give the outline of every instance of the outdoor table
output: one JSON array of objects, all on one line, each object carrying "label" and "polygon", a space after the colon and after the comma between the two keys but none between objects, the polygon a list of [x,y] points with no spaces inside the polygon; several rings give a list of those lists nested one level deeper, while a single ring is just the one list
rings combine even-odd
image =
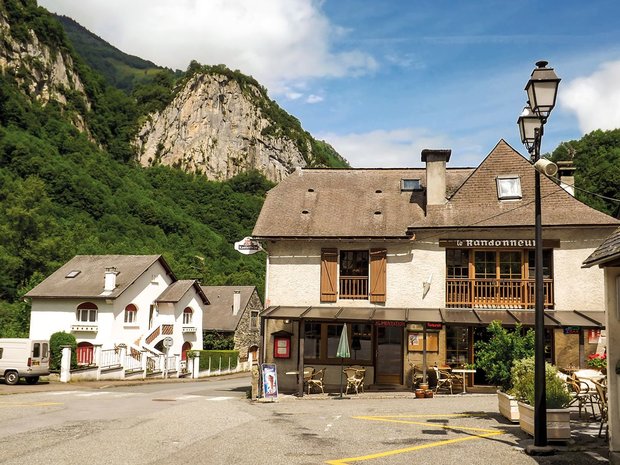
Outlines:
[{"label": "outdoor table", "polygon": [[463,389],[462,393],[465,394],[466,392],[466,385],[465,374],[474,373],[476,373],[476,369],[451,369],[452,373],[461,373],[462,375],[462,381]]}]

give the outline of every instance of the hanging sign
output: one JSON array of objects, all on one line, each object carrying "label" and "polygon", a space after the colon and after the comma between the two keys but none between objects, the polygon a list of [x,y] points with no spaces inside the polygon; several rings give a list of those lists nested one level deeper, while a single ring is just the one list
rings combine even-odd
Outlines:
[{"label": "hanging sign", "polygon": [[431,322],[427,322],[426,325],[427,330],[441,330],[443,326],[443,324],[441,323]]},{"label": "hanging sign", "polygon": [[246,237],[239,241],[234,243],[234,247],[238,252],[246,255],[250,255],[256,253],[262,249],[259,243],[250,237]]}]

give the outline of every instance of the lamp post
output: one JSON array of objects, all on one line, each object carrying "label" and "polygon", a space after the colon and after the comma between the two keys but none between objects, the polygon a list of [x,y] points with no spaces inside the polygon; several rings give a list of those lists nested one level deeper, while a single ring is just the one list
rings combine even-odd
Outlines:
[{"label": "lamp post", "polygon": [[518,120],[519,129],[522,142],[526,147],[536,168],[535,175],[535,371],[534,448],[543,448],[547,447],[546,412],[546,392],[544,342],[544,300],[543,277],[543,258],[540,171],[550,174],[554,174],[547,160],[541,160],[540,155],[541,142],[547,120],[556,103],[557,93],[560,80],[552,68],[547,68],[548,61],[538,61],[525,88],[528,96],[528,103]]}]

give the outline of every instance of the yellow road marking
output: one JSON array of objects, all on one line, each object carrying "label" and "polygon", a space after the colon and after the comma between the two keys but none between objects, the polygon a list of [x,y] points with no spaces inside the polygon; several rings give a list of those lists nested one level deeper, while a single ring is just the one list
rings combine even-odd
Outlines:
[{"label": "yellow road marking", "polygon": [[426,422],[408,421],[403,418],[435,418],[462,417],[473,416],[466,414],[450,414],[446,415],[412,415],[374,416],[360,416],[352,418],[374,421],[380,421],[419,425],[427,427],[432,427],[444,429],[477,431],[482,434],[473,434],[469,436],[461,438],[444,440],[406,448],[370,454],[362,456],[338,459],[326,462],[328,465],[349,465],[354,462],[360,462],[396,455],[423,449],[442,446],[472,440],[476,440],[496,435],[504,434],[503,430],[493,430],[480,428],[440,425]]},{"label": "yellow road marking", "polygon": [[0,402],[0,407],[35,407],[48,406],[63,405],[63,403],[59,402],[47,402],[21,403],[10,403]]}]

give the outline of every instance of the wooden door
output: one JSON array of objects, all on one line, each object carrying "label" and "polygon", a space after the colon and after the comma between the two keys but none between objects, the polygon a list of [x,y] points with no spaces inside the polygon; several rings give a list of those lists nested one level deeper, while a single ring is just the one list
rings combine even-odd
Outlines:
[{"label": "wooden door", "polygon": [[393,326],[376,326],[376,333],[375,383],[378,384],[402,384],[403,362],[403,327]]}]

